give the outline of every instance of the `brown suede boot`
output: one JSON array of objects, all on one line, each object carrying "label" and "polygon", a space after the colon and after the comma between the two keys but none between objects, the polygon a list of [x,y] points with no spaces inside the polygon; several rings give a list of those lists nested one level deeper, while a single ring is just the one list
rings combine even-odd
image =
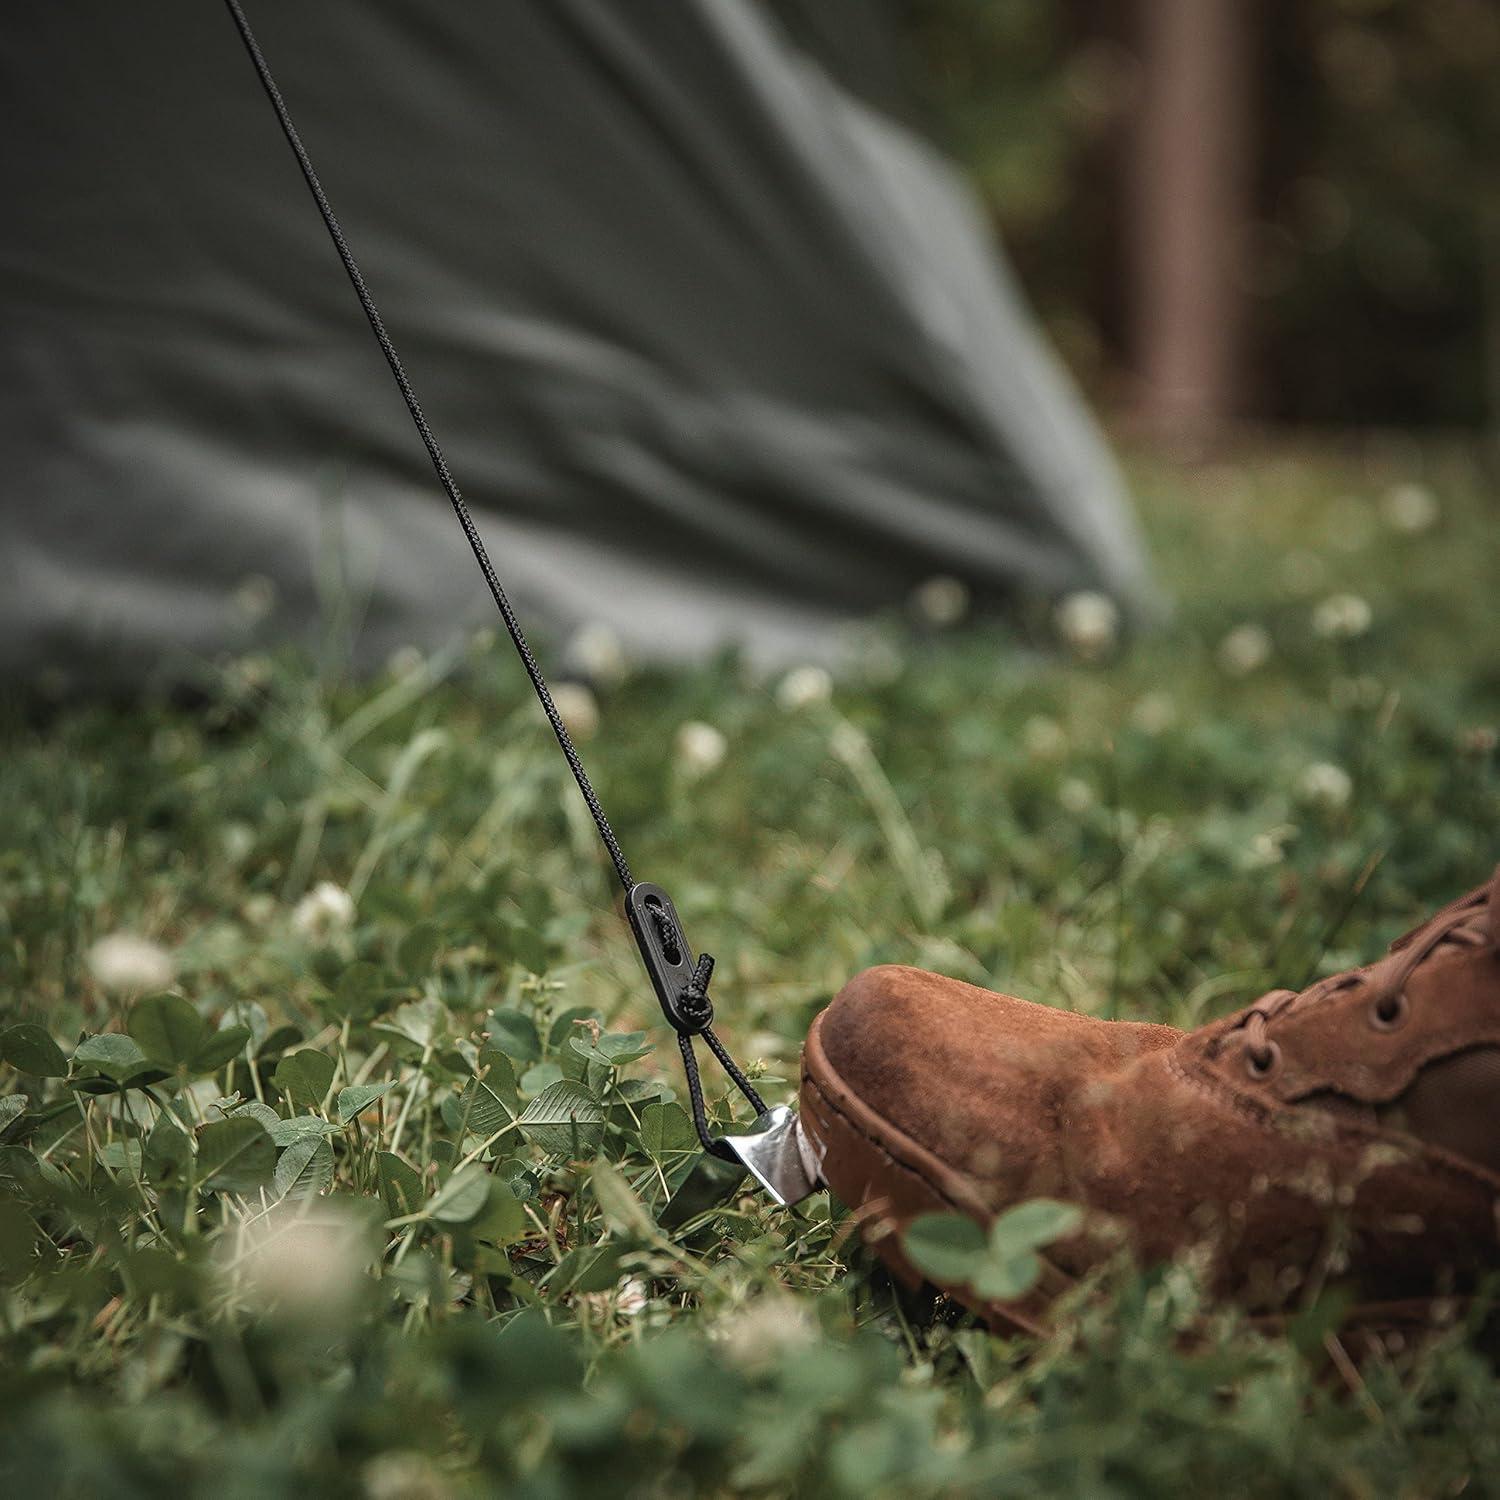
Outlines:
[{"label": "brown suede boot", "polygon": [[1259,1313],[1285,1313],[1331,1282],[1350,1285],[1369,1323],[1462,1291],[1500,1260],[1500,869],[1488,886],[1457,901],[1395,943],[1377,963],[1323,980],[1301,994],[1276,990],[1239,1013],[1187,1033],[1165,1026],[1095,1020],[905,967],[883,966],[856,977],[814,1023],[804,1052],[801,1119],[831,1191],[854,1210],[879,1253],[905,1281],[921,1280],[902,1252],[899,1232],[919,1214],[954,1211],[984,1222],[1030,1197],[1062,1198],[1087,1210],[1084,1228],[1045,1251],[1042,1283],[1022,1301],[977,1307],[995,1323],[1040,1329],[1052,1299],[1125,1241],[1149,1264],[1201,1246],[1216,1289]]}]

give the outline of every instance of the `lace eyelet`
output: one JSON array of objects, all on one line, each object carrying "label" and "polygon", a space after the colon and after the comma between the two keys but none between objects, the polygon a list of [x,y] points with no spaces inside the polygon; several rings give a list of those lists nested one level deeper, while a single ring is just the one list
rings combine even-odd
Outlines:
[{"label": "lace eyelet", "polygon": [[1371,1005],[1368,1014],[1369,1024],[1377,1031],[1389,1032],[1400,1028],[1409,1019],[1410,1009],[1404,990],[1391,995],[1382,996]]},{"label": "lace eyelet", "polygon": [[1275,1041],[1268,1041],[1263,1052],[1258,1052],[1248,1048],[1245,1053],[1245,1066],[1250,1077],[1255,1080],[1262,1080],[1268,1077],[1281,1062],[1281,1049]]}]

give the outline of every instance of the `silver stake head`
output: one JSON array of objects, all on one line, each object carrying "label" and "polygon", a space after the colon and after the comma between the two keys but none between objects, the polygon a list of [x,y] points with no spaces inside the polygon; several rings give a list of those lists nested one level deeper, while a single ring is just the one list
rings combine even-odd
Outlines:
[{"label": "silver stake head", "polygon": [[723,1140],[772,1198],[783,1206],[794,1204],[817,1190],[821,1183],[820,1175],[821,1157],[814,1144],[803,1130],[797,1113],[785,1105],[773,1107],[758,1117],[751,1131],[740,1135],[726,1135]]}]

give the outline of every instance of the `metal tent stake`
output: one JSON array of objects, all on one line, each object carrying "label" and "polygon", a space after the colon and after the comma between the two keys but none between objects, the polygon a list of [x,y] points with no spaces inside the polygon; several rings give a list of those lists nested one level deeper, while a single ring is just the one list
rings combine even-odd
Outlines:
[{"label": "metal tent stake", "polygon": [[716,1144],[724,1149],[724,1156],[707,1150],[700,1154],[658,1217],[663,1228],[673,1232],[718,1205],[750,1176],[780,1205],[791,1206],[821,1186],[818,1153],[802,1128],[797,1113],[786,1106],[777,1106],[760,1114],[747,1133],[724,1136]]},{"label": "metal tent stake", "polygon": [[762,1114],[749,1134],[723,1136],[724,1142],[775,1201],[784,1206],[792,1205],[813,1193],[820,1185],[820,1162],[818,1154],[803,1129],[797,1111],[780,1104]]},{"label": "metal tent stake", "polygon": [[[794,1110],[786,1106],[768,1107],[713,1033],[713,1005],[706,991],[715,961],[707,953],[695,957],[686,939],[675,905],[663,887],[639,882],[627,892],[626,911],[646,969],[666,1019],[678,1033],[696,1130],[707,1155],[722,1162],[738,1161],[782,1206],[800,1201],[818,1188],[818,1165]],[[715,1138],[710,1135],[692,1042],[701,1035],[736,1086],[758,1112],[749,1131]]]}]

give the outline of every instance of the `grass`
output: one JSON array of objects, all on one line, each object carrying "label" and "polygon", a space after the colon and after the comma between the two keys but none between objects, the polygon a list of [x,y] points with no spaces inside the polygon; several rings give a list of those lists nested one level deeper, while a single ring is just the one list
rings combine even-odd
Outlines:
[{"label": "grass", "polygon": [[[208,668],[195,706],[11,706],[0,773],[0,983],[5,1021],[0,1072],[0,1471],[18,1494],[372,1495],[805,1494],[1479,1494],[1500,1483],[1500,1382],[1463,1327],[1340,1375],[1326,1355],[1338,1308],[1312,1307],[1286,1338],[1264,1338],[1201,1298],[1188,1267],[1110,1268],[1045,1341],[1005,1340],[891,1290],[824,1194],[789,1212],[743,1192],[669,1235],[657,1218],[694,1157],[672,1048],[647,997],[591,829],[505,646],[488,639],[356,686],[298,660],[251,657]],[[1338,458],[1274,457],[1177,476],[1144,464],[1135,477],[1175,617],[1128,652],[1051,656],[994,627],[872,636],[863,671],[792,709],[729,660],[686,674],[639,672],[599,694],[602,731],[585,753],[638,873],[671,889],[693,942],[714,951],[721,1030],[771,1097],[790,1094],[804,1028],[846,977],[896,959],[1087,1012],[1191,1023],[1372,954],[1419,915],[1484,879],[1497,856],[1500,641],[1496,507],[1480,471],[1461,454],[1369,450]],[[673,751],[672,727],[693,720],[721,731],[723,763]],[[120,932],[148,941],[145,952],[96,945]]]}]

